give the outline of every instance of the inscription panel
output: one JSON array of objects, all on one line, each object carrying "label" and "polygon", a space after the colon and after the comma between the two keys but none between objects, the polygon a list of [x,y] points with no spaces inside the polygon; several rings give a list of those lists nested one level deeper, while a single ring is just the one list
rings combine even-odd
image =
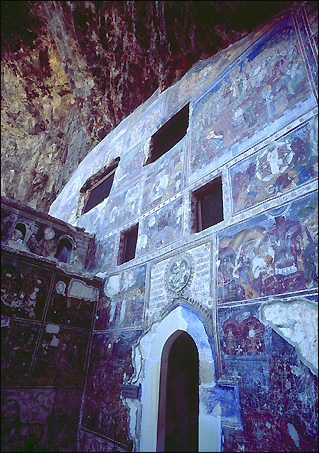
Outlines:
[{"label": "inscription panel", "polygon": [[[164,314],[168,307],[178,300],[194,306],[203,312],[204,316],[210,316],[211,300],[210,286],[211,278],[211,244],[208,242],[185,252],[182,252],[172,258],[168,258],[153,265],[151,269],[150,286],[150,298],[146,316],[150,324],[155,321]],[[184,268],[178,272],[177,268]]]}]

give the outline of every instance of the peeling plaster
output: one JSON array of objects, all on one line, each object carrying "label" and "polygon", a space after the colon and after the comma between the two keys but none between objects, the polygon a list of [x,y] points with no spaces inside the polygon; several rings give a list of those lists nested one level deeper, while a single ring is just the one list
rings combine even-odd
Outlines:
[{"label": "peeling plaster", "polygon": [[97,300],[98,296],[98,289],[92,286],[88,285],[80,280],[72,279],[69,286],[68,293],[68,297],[75,297],[73,298],[88,300],[93,301]]},{"label": "peeling plaster", "polygon": [[318,376],[318,305],[304,298],[300,297],[289,301],[281,302],[271,302],[264,304],[260,307],[261,319],[262,322],[269,325],[290,344],[294,346],[299,357],[302,362],[309,367],[312,372]]}]

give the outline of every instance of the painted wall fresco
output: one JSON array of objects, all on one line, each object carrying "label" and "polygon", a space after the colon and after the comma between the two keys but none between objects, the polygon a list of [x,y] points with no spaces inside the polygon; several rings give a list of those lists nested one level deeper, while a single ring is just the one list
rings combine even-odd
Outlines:
[{"label": "painted wall fresco", "polygon": [[[190,180],[194,180],[199,172],[213,170],[235,155],[241,150],[233,144],[258,133],[258,142],[269,133],[273,122],[277,120],[277,127],[299,115],[303,104],[305,109],[315,105],[315,99],[312,93],[294,25],[291,17],[287,17],[249,49],[246,54],[237,65],[231,68],[205,95],[194,104],[192,119],[190,166],[191,170]],[[225,149],[230,149],[226,154]],[[250,140],[250,145],[254,142]]]},{"label": "painted wall fresco", "polygon": [[[5,390],[2,427],[6,450],[45,450],[74,451],[86,362],[90,361],[83,404],[78,451],[130,450],[128,401],[121,396],[121,386],[133,375],[132,347],[144,332],[147,324],[157,320],[177,296],[165,286],[166,273],[175,248],[182,245],[184,201],[182,196],[156,211],[158,206],[183,189],[188,170],[190,183],[212,170],[289,123],[316,105],[313,93],[315,76],[310,78],[303,61],[293,20],[290,16],[265,35],[265,28],[207,62],[200,62],[198,67],[154,104],[150,103],[121,125],[89,154],[51,208],[50,213],[73,222],[81,185],[111,157],[121,157],[109,199],[73,223],[97,233],[95,263],[91,262],[90,270],[106,272],[105,297],[99,298],[96,314],[93,300],[71,296],[69,292],[72,278],[59,270],[51,271],[7,261],[3,261],[2,384],[12,390]],[[218,245],[218,283],[215,279],[213,235],[205,244],[201,240],[186,251],[192,259],[192,269],[180,301],[195,309],[183,319],[191,327],[199,311],[208,325],[212,326],[213,303],[217,288],[218,361],[221,382],[239,382],[238,387],[217,385],[206,391],[205,408],[211,410],[220,401],[226,451],[316,451],[318,427],[316,418],[318,399],[316,376],[300,359],[294,347],[268,325],[261,323],[259,297],[280,295],[296,291],[313,292],[317,286],[318,212],[316,195],[311,194],[217,233]],[[313,118],[230,169],[234,213],[238,213],[276,195],[280,196],[317,178],[315,122]],[[192,114],[188,136],[170,153],[150,165],[142,168],[152,133],[183,105],[201,95],[191,106]],[[140,221],[137,248],[137,259],[150,252],[150,301],[144,325],[146,263],[114,274],[120,230],[135,221]],[[59,231],[40,223],[25,243],[27,249],[51,257]],[[1,220],[1,236],[4,241],[11,240],[13,231],[10,226],[18,217],[6,211]],[[298,26],[307,45],[302,46],[312,71],[313,63],[310,45],[298,15]],[[46,286],[32,286],[25,272],[45,278]],[[189,167],[183,168],[183,155],[189,138],[191,142]],[[46,317],[44,305],[51,279],[56,274]],[[23,392],[32,390],[15,388],[31,386],[55,388],[33,389],[35,397],[27,399]],[[169,257],[157,258],[157,250],[168,245],[172,247]],[[23,288],[32,288],[23,294],[30,304],[15,305]],[[206,366],[201,376],[208,380],[212,374],[212,363]],[[100,332],[90,332],[93,313],[96,317],[94,328]],[[139,215],[149,209],[155,211],[145,217]],[[241,421],[244,429],[230,429]],[[261,39],[248,49],[248,44],[257,38]]]},{"label": "painted wall fresco", "polygon": [[[140,183],[137,183],[120,193],[106,199],[90,211],[80,217],[74,222],[77,226],[85,228],[87,231],[96,233],[97,237],[103,237],[106,233],[119,228],[123,225],[128,223],[132,218],[136,217],[138,213],[138,209],[140,193]],[[118,209],[120,205],[122,209]]]},{"label": "painted wall fresco", "polygon": [[44,451],[48,436],[48,428],[55,400],[55,390],[1,390],[1,451],[11,452],[12,451],[31,451],[35,452],[40,451]]},{"label": "painted wall fresco", "polygon": [[[31,252],[44,257],[55,259],[57,253],[59,241],[65,237],[69,239],[73,249],[70,256],[70,264],[82,270],[85,268],[88,250],[92,242],[92,238],[83,231],[77,231],[69,225],[55,222],[51,217],[45,215],[44,213],[37,219],[37,212],[29,213],[21,203],[5,198],[2,204],[8,208],[1,208],[1,244],[19,250],[27,252]],[[20,212],[18,214],[10,212],[10,209]],[[20,226],[24,229],[26,233],[22,233]]]},{"label": "painted wall fresco", "polygon": [[219,385],[212,388],[208,388],[202,387],[200,391],[201,395],[200,398],[202,403],[205,408],[206,412],[209,414],[216,410],[216,406],[220,405],[221,409],[221,413],[222,423],[225,423],[237,426],[238,428],[242,428],[241,414],[239,397],[238,388],[229,386],[221,386]]},{"label": "painted wall fresco", "polygon": [[141,226],[137,244],[137,254],[140,255],[150,252],[165,246],[173,241],[177,241],[181,236],[182,230],[182,215],[183,213],[182,198],[178,198],[178,199],[170,203],[158,211],[148,216],[141,222]]},{"label": "painted wall fresco", "polygon": [[83,407],[83,413],[82,426],[97,433],[125,444],[130,444],[130,440],[128,436],[128,412],[121,399],[122,383],[132,375],[133,369],[131,356],[132,352],[132,346],[138,339],[142,333],[142,330],[131,330],[118,333],[94,334],[92,344],[89,369]]},{"label": "painted wall fresco", "polygon": [[[51,297],[46,316],[46,321],[49,322],[90,329],[92,322],[95,302],[98,298],[98,289],[95,289],[92,285],[87,285],[83,282],[79,283],[84,287],[77,294],[73,294],[72,289],[72,284],[77,280],[65,275],[56,273]],[[85,289],[87,292],[87,296],[85,296]]]},{"label": "painted wall fresco", "polygon": [[136,123],[134,123],[131,127],[124,143],[125,148],[128,149],[132,148],[143,140],[150,138],[152,134],[158,129],[160,124],[162,112],[162,107],[161,103],[157,103],[149,109],[146,114],[141,120]]},{"label": "painted wall fresco", "polygon": [[17,218],[18,218],[17,214],[12,213],[4,209],[4,207],[1,207],[1,243],[6,243],[8,239],[12,237],[13,230],[14,224]]},{"label": "painted wall fresco", "polygon": [[301,361],[310,368],[315,375],[318,375],[318,297],[312,300],[310,297],[304,297],[296,295],[296,296],[287,300],[274,300],[263,303],[260,309],[260,314],[262,322],[271,327],[289,343],[295,347],[298,356]]},{"label": "painted wall fresco", "polygon": [[45,305],[53,273],[52,271],[42,269],[29,263],[10,259],[9,257],[2,254],[1,259],[1,311],[3,315],[8,316],[23,318],[34,320],[41,320],[42,318]]},{"label": "painted wall fresco", "polygon": [[144,187],[142,201],[142,212],[149,210],[171,197],[181,190],[183,187],[183,161],[184,151],[186,144],[185,139],[181,143],[176,146],[174,153],[172,152],[166,154],[152,164],[148,166],[148,172]]},{"label": "painted wall fresco", "polygon": [[83,386],[84,368],[85,364],[89,338],[89,332],[72,330],[52,324],[48,324],[42,333],[36,360],[32,374],[31,385],[36,386],[68,387],[75,388]]},{"label": "painted wall fresco", "polygon": [[[161,318],[177,301],[188,304],[196,308],[207,321],[209,326],[211,323],[211,307],[212,303],[210,287],[211,279],[210,256],[211,258],[211,243],[207,242],[196,247],[189,248],[187,252],[183,252],[158,262],[152,264],[150,278],[150,289],[148,306],[145,312],[146,321],[148,325]],[[173,274],[173,280],[169,279]]]},{"label": "painted wall fresco", "polygon": [[258,319],[253,316],[249,315],[249,317],[239,322],[233,318],[229,318],[222,323],[223,337],[221,344],[225,354],[230,355],[258,355],[265,351],[264,340],[264,326]]},{"label": "painted wall fresco", "polygon": [[232,189],[233,207],[234,214],[242,210],[274,196],[296,188],[301,185],[318,177],[318,117],[315,117],[302,126],[295,129],[285,136],[280,138],[249,158],[235,165],[230,171]]},{"label": "painted wall fresco", "polygon": [[311,2],[307,3],[305,8],[308,21],[309,21],[310,30],[310,34],[313,39],[312,43],[314,47],[318,50],[318,10],[316,5],[314,2]]},{"label": "painted wall fresco", "polygon": [[2,416],[1,431],[1,451],[9,452],[10,451],[30,451],[34,452],[53,451],[76,451],[76,435],[82,394],[82,390],[78,390],[70,389],[66,390],[44,389],[40,389],[6,390],[1,391]]},{"label": "painted wall fresco", "polygon": [[118,248],[118,239],[116,235],[112,235],[104,239],[95,239],[95,247],[94,258],[88,269],[91,270],[95,270],[98,272],[102,272],[106,270],[111,267],[114,263],[117,256],[117,252],[116,245]]},{"label": "painted wall fresco", "polygon": [[[2,243],[10,245],[14,234],[13,229],[16,223],[23,222],[26,227],[26,233],[23,239],[19,237],[15,238],[15,251],[1,251],[1,276],[2,280],[1,293],[2,306],[1,313],[1,381],[2,389],[1,451],[75,451],[80,408],[83,391],[85,365],[88,353],[89,332],[74,329],[74,327],[91,328],[95,300],[98,300],[100,281],[94,280],[71,277],[47,264],[45,259],[38,259],[19,255],[20,250],[29,251],[30,239],[39,232],[44,236],[37,237],[44,247],[46,241],[54,240],[65,233],[54,227],[54,222],[42,223],[37,220],[11,214],[6,211],[2,219]],[[89,238],[81,233],[75,232],[80,259],[86,256]],[[55,246],[46,253],[40,248],[31,250],[43,256],[54,256]],[[60,387],[60,390],[32,388],[37,387]],[[58,325],[63,323],[73,327],[68,330]],[[61,387],[72,387],[65,392]],[[44,325],[46,321],[58,323]]]},{"label": "painted wall fresco", "polygon": [[[317,377],[302,363],[297,354],[295,348],[268,326],[263,326],[258,319],[259,305],[242,305],[218,310],[219,322],[219,330],[221,337],[221,348],[222,378],[230,379],[239,378],[244,432],[225,436],[225,451],[315,451],[318,431],[318,419],[313,416],[318,399],[317,388]],[[240,351],[234,351],[233,344],[241,344],[243,336],[242,332],[233,328],[231,345],[229,349],[229,338],[230,326],[245,326],[254,325],[254,335],[249,328],[247,337],[250,341],[255,339],[262,343],[263,351],[254,350],[251,354]]]},{"label": "painted wall fresco", "polygon": [[251,42],[262,35],[265,31],[266,26],[262,26],[259,30],[255,31],[250,35],[250,39],[242,39],[240,42],[236,42],[227,48],[206,60],[199,60],[182,79],[180,82],[176,83],[173,89],[168,89],[165,104],[165,110],[167,118],[174,114],[178,109],[185,104],[188,100],[196,98],[209,88],[215,80],[219,78],[222,73],[228,69],[231,64],[247,50]]},{"label": "painted wall fresco", "polygon": [[116,327],[134,327],[141,326],[143,321],[144,300],[145,292],[146,264],[135,268],[124,271],[122,273],[110,276],[105,284],[105,291],[106,297],[100,299],[97,311],[97,316],[94,328],[99,330]]},{"label": "painted wall fresco", "polygon": [[1,343],[1,385],[4,387],[28,387],[30,369],[33,355],[35,351],[36,343],[39,333],[41,327],[37,324],[25,321],[9,319],[4,323],[4,318],[2,314]]},{"label": "painted wall fresco", "polygon": [[271,210],[256,218],[230,228],[219,234],[218,299],[219,303],[240,300],[245,300],[263,296],[316,287],[318,283],[318,213],[317,196],[315,194],[306,197],[277,209]]},{"label": "painted wall fresco", "polygon": [[144,155],[142,145],[136,147],[133,151],[121,159],[116,172],[112,188],[113,192],[120,190],[124,188],[134,180],[140,176],[142,172],[144,159]]},{"label": "painted wall fresco", "polygon": [[46,256],[52,258],[55,256],[57,250],[58,236],[62,235],[57,235],[55,229],[48,226],[39,224],[35,229],[33,233],[28,241],[27,245],[30,251],[37,254],[42,256]]},{"label": "painted wall fresco", "polygon": [[269,332],[270,328],[265,326],[260,320],[259,310],[259,306],[244,305],[236,306],[218,310],[218,321],[220,340],[220,352],[222,367],[222,374],[227,373],[228,360],[241,359],[253,360],[257,358],[260,359],[265,359],[269,348]]},{"label": "painted wall fresco", "polygon": [[82,390],[72,389],[58,389],[56,392],[56,396],[53,415],[51,420],[49,433],[48,434],[48,445],[53,446],[55,451],[76,451],[76,440],[82,396],[83,394]]},{"label": "painted wall fresco", "polygon": [[[318,10],[316,12],[317,23],[314,27],[311,17],[309,17],[309,9],[308,14],[303,11],[298,11],[295,16],[295,18],[298,28],[303,44],[304,49],[307,59],[307,64],[309,68],[309,75],[311,82],[315,89],[318,94]],[[317,30],[317,36],[316,36],[314,36]],[[310,36],[313,38],[315,38],[311,40]],[[304,9],[307,10],[307,7]],[[307,26],[304,24],[307,23]],[[316,41],[314,40],[317,37]]]}]

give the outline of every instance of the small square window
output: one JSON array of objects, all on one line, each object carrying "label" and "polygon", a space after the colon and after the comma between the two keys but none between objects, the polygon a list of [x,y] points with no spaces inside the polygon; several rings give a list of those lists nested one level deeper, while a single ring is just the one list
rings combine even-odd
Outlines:
[{"label": "small square window", "polygon": [[157,131],[153,135],[151,139],[150,150],[149,156],[145,164],[146,165],[152,163],[158,159],[167,152],[174,146],[186,135],[189,123],[189,102],[178,112],[171,118]]},{"label": "small square window", "polygon": [[136,246],[137,242],[138,230],[138,224],[129,229],[121,233],[119,250],[118,261],[118,265],[122,264],[131,260],[135,257]]},{"label": "small square window", "polygon": [[223,211],[222,182],[221,177],[219,177],[214,180],[194,192],[193,192],[191,201],[192,207],[192,222],[191,233],[199,232],[224,220]]}]

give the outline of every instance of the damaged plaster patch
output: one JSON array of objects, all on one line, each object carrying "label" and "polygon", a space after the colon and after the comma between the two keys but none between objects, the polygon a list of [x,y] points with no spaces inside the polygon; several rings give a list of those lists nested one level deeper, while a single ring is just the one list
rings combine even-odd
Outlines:
[{"label": "damaged plaster patch", "polygon": [[318,305],[306,299],[301,297],[285,302],[271,302],[264,304],[260,307],[261,319],[262,322],[269,325],[290,344],[294,346],[301,361],[310,368],[312,372],[318,376]]},{"label": "damaged plaster patch", "polygon": [[120,290],[120,276],[118,275],[112,275],[114,276],[110,276],[108,281],[106,285],[105,286],[105,293],[108,297],[112,297],[117,294]]},{"label": "damaged plaster patch", "polygon": [[93,301],[97,300],[98,296],[98,289],[95,287],[88,285],[80,280],[74,279],[72,279],[69,286],[68,291],[68,297],[74,297],[72,298],[82,299],[86,300]]}]

